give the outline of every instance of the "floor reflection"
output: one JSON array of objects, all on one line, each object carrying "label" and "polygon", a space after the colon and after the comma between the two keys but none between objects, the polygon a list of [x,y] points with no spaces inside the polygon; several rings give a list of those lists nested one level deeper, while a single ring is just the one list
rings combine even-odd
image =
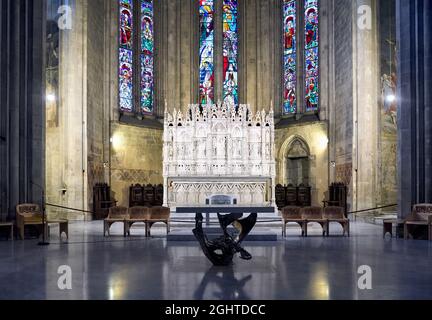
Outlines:
[{"label": "floor reflection", "polygon": [[[247,282],[248,282],[252,279],[252,275],[249,275],[241,279],[237,279],[234,273],[233,266],[227,267],[213,267],[208,270],[204,276],[199,286],[194,294],[194,298],[198,300],[203,300],[207,292],[210,296],[210,298],[226,300],[250,300],[249,295],[245,292],[244,288]],[[216,291],[209,291],[215,288],[216,286]]]}]

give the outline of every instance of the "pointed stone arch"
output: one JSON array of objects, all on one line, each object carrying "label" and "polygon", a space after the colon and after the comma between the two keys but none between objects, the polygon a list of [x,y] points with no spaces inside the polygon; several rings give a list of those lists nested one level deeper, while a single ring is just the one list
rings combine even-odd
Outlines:
[{"label": "pointed stone arch", "polygon": [[279,162],[279,171],[281,174],[283,184],[288,181],[288,175],[287,164],[291,159],[310,158],[311,154],[309,145],[304,138],[298,135],[293,135],[286,139],[281,148],[279,153],[279,157],[282,161]]}]

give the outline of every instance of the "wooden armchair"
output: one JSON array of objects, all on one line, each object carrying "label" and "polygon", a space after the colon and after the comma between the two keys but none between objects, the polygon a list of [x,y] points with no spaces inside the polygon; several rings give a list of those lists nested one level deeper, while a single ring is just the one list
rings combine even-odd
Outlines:
[{"label": "wooden armchair", "polygon": [[333,222],[339,223],[343,228],[343,236],[348,235],[349,238],[350,234],[350,221],[349,219],[345,217],[345,208],[341,207],[337,207],[332,206],[324,208],[323,218],[327,221],[326,228],[327,226],[326,232],[328,237],[329,235],[329,231],[330,223]]},{"label": "wooden armchair", "polygon": [[320,207],[306,207],[301,209],[301,214],[304,221],[304,233],[307,238],[308,234],[308,224],[311,223],[316,223],[320,224],[323,229],[323,237],[326,233],[327,227],[327,221],[323,216],[323,209]]},{"label": "wooden armchair", "polygon": [[32,225],[38,227],[40,233],[46,231],[43,225],[43,219],[41,210],[39,205],[35,204],[21,204],[16,207],[16,221],[19,234],[21,239],[24,240],[25,232],[25,226]]},{"label": "wooden armchair", "polygon": [[167,233],[171,232],[170,231],[170,208],[158,206],[157,206],[150,208],[150,218],[147,222],[148,226],[147,227],[147,236],[150,237],[151,235],[151,230],[152,226],[156,223],[165,223],[167,228]]},{"label": "wooden armchair", "polygon": [[413,236],[412,235],[413,229],[421,227],[426,227],[428,230],[428,240],[431,241],[432,239],[432,204],[418,204],[414,206],[414,207],[410,215],[405,219],[404,228],[404,238],[407,239]]},{"label": "wooden armchair", "polygon": [[130,237],[130,230],[133,224],[138,223],[144,223],[145,225],[145,233],[147,236],[148,232],[148,227],[147,223],[150,219],[150,209],[147,207],[140,206],[136,206],[136,207],[129,208],[128,213],[129,211],[129,216],[127,220],[126,221],[127,229],[127,233]]},{"label": "wooden armchair", "polygon": [[109,237],[110,235],[110,228],[114,223],[118,222],[123,223],[124,227],[124,236],[125,238],[128,231],[127,224],[126,220],[129,219],[128,208],[122,207],[117,207],[119,206],[115,207],[109,208],[109,212],[108,216],[104,221],[104,235],[105,237],[107,232]]},{"label": "wooden armchair", "polygon": [[292,206],[288,206],[282,209],[282,211],[283,227],[282,232],[283,237],[286,237],[286,227],[288,223],[293,222],[299,224],[301,228],[302,232],[302,236],[304,236],[305,232],[305,222],[301,214],[301,208],[299,207]]}]

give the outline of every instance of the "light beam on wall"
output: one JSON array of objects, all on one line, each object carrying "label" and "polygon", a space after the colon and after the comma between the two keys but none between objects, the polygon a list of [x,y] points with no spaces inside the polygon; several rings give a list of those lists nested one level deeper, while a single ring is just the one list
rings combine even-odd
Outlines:
[{"label": "light beam on wall", "polygon": [[47,94],[46,97],[46,101],[49,102],[55,102],[56,100],[56,96],[53,94]]},{"label": "light beam on wall", "polygon": [[318,147],[319,145],[320,149],[325,150],[327,147],[329,143],[329,140],[327,136],[321,135],[318,139]]},{"label": "light beam on wall", "polygon": [[387,95],[386,97],[386,101],[390,103],[393,103],[396,99],[395,95]]},{"label": "light beam on wall", "polygon": [[114,134],[110,140],[111,143],[113,148],[116,149],[117,149],[121,148],[123,144],[123,140],[121,136],[118,134]]}]

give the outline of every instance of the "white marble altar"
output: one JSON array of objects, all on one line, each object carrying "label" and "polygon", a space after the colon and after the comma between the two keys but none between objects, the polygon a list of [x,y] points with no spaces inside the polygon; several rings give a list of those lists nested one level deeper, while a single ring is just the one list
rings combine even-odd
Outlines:
[{"label": "white marble altar", "polygon": [[238,205],[272,206],[275,202],[275,166],[274,143],[274,121],[273,112],[267,113],[262,111],[252,115],[249,107],[241,104],[238,109],[219,104],[202,108],[198,105],[190,105],[186,114],[176,110],[172,113],[165,112],[163,146],[164,205],[174,209],[178,206],[190,206],[205,205],[207,200],[216,195],[227,195],[233,198]]}]

